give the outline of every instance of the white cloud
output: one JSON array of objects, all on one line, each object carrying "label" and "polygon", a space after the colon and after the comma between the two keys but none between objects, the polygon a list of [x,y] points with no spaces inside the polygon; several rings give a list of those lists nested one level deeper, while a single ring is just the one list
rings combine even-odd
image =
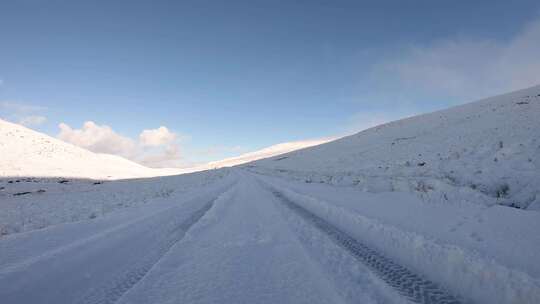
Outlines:
[{"label": "white cloud", "polygon": [[24,117],[23,117],[19,120],[19,124],[26,126],[35,126],[43,124],[48,119],[44,116],[36,115],[32,115]]},{"label": "white cloud", "polygon": [[480,98],[540,84],[540,19],[530,23],[512,38],[506,41],[459,38],[440,40],[424,46],[412,46],[400,53],[400,57],[391,59],[376,66],[374,70],[375,82],[395,82],[398,92],[417,93],[430,96],[445,96],[470,99]]},{"label": "white cloud", "polygon": [[165,126],[161,126],[156,129],[147,129],[142,131],[139,136],[139,145],[144,148],[144,152],[140,159],[141,163],[148,166],[161,168],[170,167],[183,167],[185,164],[183,159],[179,142],[179,137],[176,133],[172,132]]},{"label": "white cloud", "polygon": [[74,129],[64,123],[59,124],[60,132],[57,137],[62,140],[87,149],[94,152],[112,154],[121,156],[150,167],[179,167],[183,165],[181,151],[176,134],[163,126],[156,129],[148,129],[141,132],[137,141],[117,133],[110,127],[106,125],[99,125],[91,121],[87,121],[83,125],[81,129]]},{"label": "white cloud", "polygon": [[186,165],[182,156],[181,150],[179,144],[168,144],[152,151],[145,150],[145,152],[140,159],[139,162],[144,165],[151,167],[160,168],[183,167]]},{"label": "white cloud", "polygon": [[113,131],[111,127],[104,125],[98,125],[92,121],[88,121],[83,124],[82,129],[73,129],[68,125],[64,123],[59,123],[60,132],[57,137],[62,140],[87,149],[94,152],[119,155],[124,157],[131,158],[136,155],[136,143],[130,138],[120,135]]},{"label": "white cloud", "polygon": [[139,136],[140,143],[144,146],[155,146],[168,145],[172,143],[176,140],[176,135],[168,130],[168,128],[162,126],[156,129],[143,130]]}]

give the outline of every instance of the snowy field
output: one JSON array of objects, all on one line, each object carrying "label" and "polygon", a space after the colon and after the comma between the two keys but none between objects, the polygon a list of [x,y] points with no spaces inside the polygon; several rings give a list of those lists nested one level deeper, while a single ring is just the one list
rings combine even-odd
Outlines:
[{"label": "snowy field", "polygon": [[6,178],[0,179],[0,236],[43,228],[57,224],[93,219],[100,217],[120,209],[151,203],[157,199],[169,198],[173,199],[175,195],[197,189],[203,189],[210,184],[223,180],[228,174],[227,169],[223,169],[185,175],[158,177],[148,179],[116,180],[117,181],[64,178]]},{"label": "snowy field", "polygon": [[234,167],[173,176],[120,180],[101,178],[7,177],[0,180],[0,302],[11,303],[494,303],[540,303],[540,156],[540,86],[433,113],[389,123],[328,143]]},{"label": "snowy field", "polygon": [[[230,169],[204,185],[199,181],[191,187],[162,196],[154,196],[148,201],[69,223],[52,225],[44,229],[4,236],[0,241],[0,296],[10,303],[215,303],[408,303],[537,303],[540,298],[540,284],[537,257],[540,241],[537,233],[540,223],[538,212],[500,206],[462,205],[430,205],[410,193],[367,193],[354,188],[291,181],[259,175],[240,169]],[[312,220],[313,215],[323,222],[322,226]],[[121,189],[117,184],[109,190]]]}]

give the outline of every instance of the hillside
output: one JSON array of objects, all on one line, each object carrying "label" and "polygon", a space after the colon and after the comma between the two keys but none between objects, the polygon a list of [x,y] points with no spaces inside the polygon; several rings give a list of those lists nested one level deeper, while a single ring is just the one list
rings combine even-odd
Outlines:
[{"label": "hillside", "polygon": [[41,177],[72,177],[102,179],[112,179],[146,177],[164,175],[177,174],[176,170],[151,169],[117,156],[105,154],[97,154],[19,125],[5,121],[0,119],[0,173],[0,177],[18,177],[22,176]]},{"label": "hillside", "polygon": [[257,160],[271,157],[294,151],[301,149],[318,145],[331,141],[332,139],[329,138],[325,139],[318,139],[299,141],[276,144],[256,151],[250,152],[234,157],[227,158],[222,160],[210,162],[204,165],[204,168],[210,169],[235,166],[243,164]]},{"label": "hillside", "polygon": [[310,182],[358,187],[369,192],[403,191],[416,193],[428,201],[474,202],[488,205],[499,204],[530,209],[540,209],[540,85],[530,88],[470,103],[436,112],[387,123],[329,143],[254,162],[249,165],[252,171]]},{"label": "hillside", "polygon": [[[260,302],[261,295],[269,295],[262,302],[275,303],[470,303],[540,303],[540,266],[537,256],[540,249],[539,177],[540,133],[540,86],[532,88],[386,124],[331,142],[229,168],[173,176],[131,180],[99,181],[58,178],[0,178],[0,287],[0,297],[10,302],[32,303],[37,299],[49,303],[110,302],[125,303]],[[28,175],[33,169],[62,174],[81,168],[80,174],[142,174],[156,171],[86,151],[13,124],[2,123],[2,149],[10,154],[1,161],[13,171]],[[269,156],[299,145],[276,146],[231,160],[228,165],[254,157]],[[42,290],[68,290],[43,294]]]}]

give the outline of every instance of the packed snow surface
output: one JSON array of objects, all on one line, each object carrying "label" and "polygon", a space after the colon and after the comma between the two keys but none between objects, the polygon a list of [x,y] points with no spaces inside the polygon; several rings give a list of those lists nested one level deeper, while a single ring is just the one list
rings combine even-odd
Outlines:
[{"label": "packed snow surface", "polygon": [[50,177],[9,177],[0,180],[0,299],[2,303],[338,303],[540,303],[540,197],[540,119],[540,86],[433,113],[385,124],[336,141],[234,167],[181,175],[116,181]]}]

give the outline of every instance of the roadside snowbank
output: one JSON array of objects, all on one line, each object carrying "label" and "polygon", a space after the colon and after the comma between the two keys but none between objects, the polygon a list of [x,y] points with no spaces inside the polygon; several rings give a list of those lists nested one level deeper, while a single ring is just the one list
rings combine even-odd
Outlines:
[{"label": "roadside snowbank", "polygon": [[[444,212],[430,212],[437,209],[425,209],[425,204],[409,196],[399,203],[398,196],[379,195],[365,196],[355,201],[348,201],[350,196],[339,196],[339,190],[332,192],[323,191],[329,196],[338,197],[330,202],[291,190],[291,186],[273,179],[263,178],[263,180],[291,200],[344,230],[352,236],[369,244],[390,258],[418,273],[420,273],[471,301],[481,303],[537,303],[540,298],[540,283],[537,259],[533,258],[539,249],[540,243],[535,236],[529,238],[529,243],[523,242],[507,243],[521,227],[514,229],[492,225],[504,220],[519,224],[519,220],[525,220],[524,226],[533,229],[540,225],[540,218],[513,217],[495,212],[484,217],[490,222],[480,225],[493,230],[481,234],[466,225],[462,229],[469,237],[486,238],[486,245],[475,248],[470,244],[471,240],[459,234],[453,238],[447,238],[448,232],[429,222],[446,221]],[[415,223],[423,223],[433,227],[431,229],[419,228]],[[524,265],[518,268],[512,259],[520,259]],[[503,207],[494,207],[500,210],[514,211]],[[398,204],[405,205],[401,208],[395,208]],[[403,209],[410,209],[410,212],[403,213]],[[537,229],[528,233],[533,235]],[[500,251],[503,247],[510,250]],[[527,212],[515,210],[524,214]],[[533,215],[537,213],[527,213]]]}]

